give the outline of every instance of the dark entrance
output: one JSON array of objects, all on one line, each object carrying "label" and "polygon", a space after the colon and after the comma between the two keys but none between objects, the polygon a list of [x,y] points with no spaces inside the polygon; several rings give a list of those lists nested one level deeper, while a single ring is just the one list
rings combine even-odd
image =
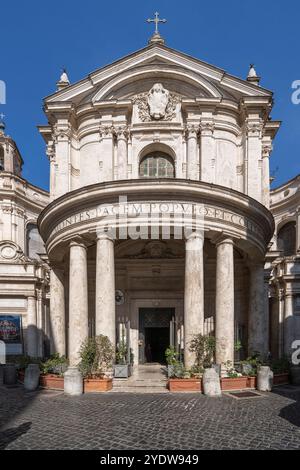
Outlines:
[{"label": "dark entrance", "polygon": [[175,308],[141,308],[139,311],[139,363],[151,363],[156,362],[161,363],[165,363],[165,351],[170,344],[170,324],[175,315]]}]

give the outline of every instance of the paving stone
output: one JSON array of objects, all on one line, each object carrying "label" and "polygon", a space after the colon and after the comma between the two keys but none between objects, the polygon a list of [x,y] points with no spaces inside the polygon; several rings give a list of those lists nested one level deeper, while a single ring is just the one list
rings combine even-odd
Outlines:
[{"label": "paving stone", "polygon": [[217,399],[194,394],[165,394],[106,393],[68,397],[60,393],[41,391],[33,393],[25,393],[22,387],[14,388],[0,387],[0,449],[169,449],[289,449],[300,449],[300,387],[277,387],[273,393],[265,393],[261,398],[238,400],[227,395]]}]

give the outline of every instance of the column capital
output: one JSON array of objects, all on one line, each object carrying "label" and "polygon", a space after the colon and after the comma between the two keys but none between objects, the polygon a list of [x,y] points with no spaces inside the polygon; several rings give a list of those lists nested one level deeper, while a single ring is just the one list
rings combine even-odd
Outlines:
[{"label": "column capital", "polygon": [[108,240],[114,243],[115,241],[114,236],[106,232],[100,231],[98,232],[96,232],[96,240]]},{"label": "column capital", "polygon": [[200,120],[200,124],[199,128],[201,135],[211,136],[214,131],[215,127],[215,123],[213,119],[207,119],[203,118],[201,119]]},{"label": "column capital", "polygon": [[195,123],[187,123],[185,127],[185,133],[187,138],[197,138],[199,130],[199,126]]},{"label": "column capital", "polygon": [[200,239],[204,241],[204,234],[199,232],[200,231],[196,231],[189,234],[190,235],[185,235],[185,240],[186,242],[189,241],[196,239]]},{"label": "column capital", "polygon": [[224,235],[222,235],[218,237],[214,240],[216,247],[217,247],[221,245],[228,244],[234,246],[235,246],[235,242],[234,241],[231,237]]},{"label": "column capital", "polygon": [[72,247],[78,246],[86,249],[88,248],[86,240],[85,240],[81,237],[80,236],[76,236],[70,241],[69,245],[70,249]]},{"label": "column capital", "polygon": [[117,140],[123,140],[127,141],[128,135],[128,127],[125,125],[122,125],[118,126],[114,126],[114,132],[117,138]]}]

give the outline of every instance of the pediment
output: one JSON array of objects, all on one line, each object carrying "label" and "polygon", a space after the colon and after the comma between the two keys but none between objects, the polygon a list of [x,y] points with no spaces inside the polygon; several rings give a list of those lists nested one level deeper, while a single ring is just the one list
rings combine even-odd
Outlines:
[{"label": "pediment", "polygon": [[158,81],[173,90],[177,89],[184,97],[198,97],[205,96],[217,98],[223,97],[237,100],[243,96],[250,97],[269,97],[273,94],[268,90],[257,86],[228,74],[224,70],[162,45],[152,45],[123,58],[92,73],[86,78],[46,98],[45,103],[70,101],[76,104],[92,101],[113,100],[127,99],[137,93],[144,91]]}]

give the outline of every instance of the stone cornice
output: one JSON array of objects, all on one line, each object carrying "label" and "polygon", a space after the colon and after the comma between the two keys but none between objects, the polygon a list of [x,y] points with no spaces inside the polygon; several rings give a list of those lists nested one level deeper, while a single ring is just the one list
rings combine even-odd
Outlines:
[{"label": "stone cornice", "polygon": [[[91,233],[97,226],[98,213],[95,208],[105,204],[110,205],[118,204],[118,196],[126,195],[129,203],[158,203],[163,200],[171,203],[198,204],[203,205],[207,223],[205,229],[215,231],[224,231],[225,235],[240,239],[239,243],[242,249],[249,247],[255,248],[263,254],[266,249],[274,230],[274,223],[272,215],[263,205],[239,192],[224,187],[206,183],[182,180],[162,180],[132,180],[119,182],[101,183],[93,185],[68,193],[49,204],[39,216],[38,222],[41,233],[50,251],[64,237],[72,238],[72,234]],[[62,222],[70,217],[67,223]]]},{"label": "stone cornice", "polygon": [[246,81],[228,74],[223,70],[192,57],[186,54],[175,50],[163,45],[151,45],[122,58],[88,75],[88,77],[66,88],[47,97],[44,102],[50,102],[59,100],[64,101],[69,100],[78,95],[92,90],[94,86],[105,80],[109,80],[116,74],[134,67],[140,66],[143,62],[148,61],[156,57],[172,64],[178,64],[192,71],[195,71],[208,79],[212,79],[229,89],[239,90],[241,94],[260,96],[272,96],[272,92],[261,87],[258,87]]}]

